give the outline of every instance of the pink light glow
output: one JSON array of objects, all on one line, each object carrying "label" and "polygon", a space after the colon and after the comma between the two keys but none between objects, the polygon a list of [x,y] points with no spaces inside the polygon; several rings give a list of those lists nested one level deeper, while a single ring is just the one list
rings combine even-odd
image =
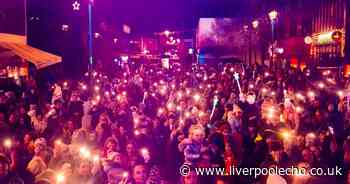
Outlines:
[{"label": "pink light glow", "polygon": [[76,1],[71,5],[73,6],[73,10],[78,11],[80,10],[80,3],[77,1]]}]

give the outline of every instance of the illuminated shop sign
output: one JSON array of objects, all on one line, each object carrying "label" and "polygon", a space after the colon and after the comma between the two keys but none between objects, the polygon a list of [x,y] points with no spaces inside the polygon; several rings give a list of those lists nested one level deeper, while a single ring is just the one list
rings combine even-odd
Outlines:
[{"label": "illuminated shop sign", "polygon": [[342,37],[342,32],[338,30],[334,31],[323,33],[320,34],[315,36],[315,38],[317,42],[315,42],[319,45],[322,45],[335,43],[339,43],[341,41]]}]

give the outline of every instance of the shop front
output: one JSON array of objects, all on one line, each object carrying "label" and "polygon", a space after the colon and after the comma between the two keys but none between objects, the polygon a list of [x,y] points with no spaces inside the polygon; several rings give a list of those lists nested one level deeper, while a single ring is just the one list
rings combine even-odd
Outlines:
[{"label": "shop front", "polygon": [[344,58],[345,36],[345,31],[341,29],[336,29],[328,32],[316,33],[315,32],[312,36],[312,40],[310,48],[310,53],[311,57],[316,64],[317,66],[324,67],[341,67],[343,63]]}]

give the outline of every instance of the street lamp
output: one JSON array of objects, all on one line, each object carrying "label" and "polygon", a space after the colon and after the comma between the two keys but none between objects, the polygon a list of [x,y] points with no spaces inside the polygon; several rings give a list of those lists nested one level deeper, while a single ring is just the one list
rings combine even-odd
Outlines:
[{"label": "street lamp", "polygon": [[[252,26],[254,30],[257,30],[259,26],[259,21],[258,20],[254,20],[252,23]],[[254,50],[254,61],[255,65],[257,62],[257,49],[256,46],[257,48],[256,44],[258,43],[255,43]]]},{"label": "street lamp", "polygon": [[258,20],[254,20],[252,23],[252,27],[255,29],[257,29],[259,25],[259,21]]},{"label": "street lamp", "polygon": [[168,37],[170,35],[170,31],[168,30],[166,30],[162,33],[164,33],[164,35]]},{"label": "street lamp", "polygon": [[278,14],[276,10],[272,10],[272,11],[268,13],[269,18],[270,18],[272,29],[272,38],[271,53],[271,66],[274,67],[274,60],[273,62],[274,56],[274,40],[275,42],[274,34],[275,24]]},{"label": "street lamp", "polygon": [[272,10],[274,11],[269,12],[269,14],[268,14],[271,21],[274,21],[277,17],[278,14],[276,10]]}]

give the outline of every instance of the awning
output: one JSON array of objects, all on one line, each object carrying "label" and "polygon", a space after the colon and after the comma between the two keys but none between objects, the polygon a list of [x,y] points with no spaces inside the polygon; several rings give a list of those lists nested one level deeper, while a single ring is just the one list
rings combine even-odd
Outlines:
[{"label": "awning", "polygon": [[40,69],[53,65],[62,61],[62,58],[58,56],[41,50],[30,46],[26,44],[26,37],[24,36],[10,34],[0,33],[0,48],[3,48],[9,51],[5,51],[4,55],[11,55],[10,52],[14,55],[15,55],[34,64],[37,68],[38,69]]}]

